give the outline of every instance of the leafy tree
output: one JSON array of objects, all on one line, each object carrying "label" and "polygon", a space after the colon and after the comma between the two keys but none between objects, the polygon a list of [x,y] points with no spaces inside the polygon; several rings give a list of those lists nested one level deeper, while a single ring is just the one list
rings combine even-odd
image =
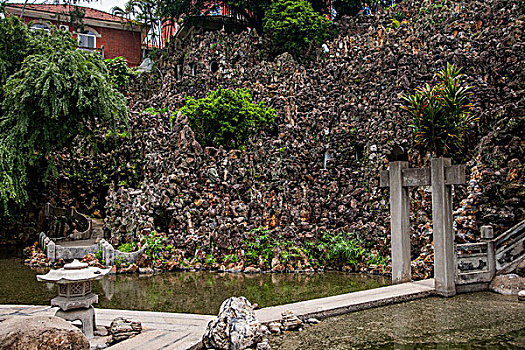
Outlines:
[{"label": "leafy tree", "polygon": [[[114,89],[109,81],[108,71],[100,57],[95,54],[75,49],[76,44],[69,34],[52,28],[51,33],[42,33],[35,35],[33,43],[29,38],[26,47],[29,54],[23,61],[18,71],[8,77],[2,91],[0,122],[0,202],[6,215],[11,205],[22,206],[28,199],[26,188],[30,181],[38,180],[28,176],[28,168],[38,166],[48,158],[49,153],[68,145],[75,136],[80,135],[91,138],[100,122],[108,122],[113,125],[119,120],[124,121],[127,115],[127,109],[124,97]],[[24,26],[27,33],[17,27],[20,23],[8,18],[0,21],[0,37],[5,39],[6,35],[2,30],[12,24],[22,31],[18,36],[24,38],[28,38],[29,29]],[[53,169],[52,163],[48,163],[46,174]]]},{"label": "leafy tree", "polygon": [[109,72],[110,77],[115,86],[119,88],[126,88],[129,82],[130,77],[136,76],[136,72],[128,67],[127,61],[124,57],[120,56],[112,59],[105,59],[104,62]]},{"label": "leafy tree", "polygon": [[17,16],[10,16],[0,21],[0,86],[4,85],[8,77],[18,70],[20,67],[24,58],[34,49],[34,40],[27,28]]},{"label": "leafy tree", "polygon": [[115,15],[121,16],[127,19],[128,24],[132,26],[138,26],[142,29],[147,28],[149,29],[148,36],[148,40],[153,46],[160,47],[162,46],[162,39],[161,6],[162,0],[129,0],[123,8],[119,7],[113,7],[111,12]]},{"label": "leafy tree", "polygon": [[466,134],[472,123],[476,122],[478,118],[471,115],[472,105],[469,101],[471,86],[462,86],[465,75],[461,73],[462,69],[448,63],[437,75],[438,83],[434,86],[427,85],[416,89],[414,94],[402,96],[406,103],[402,108],[409,112],[413,118],[410,125],[412,129],[415,142],[423,151],[427,151],[438,157],[443,156],[454,156],[464,150]]},{"label": "leafy tree", "polygon": [[189,124],[196,134],[200,143],[206,146],[218,146],[222,145],[229,148],[237,148],[242,146],[246,143],[250,136],[254,135],[261,127],[272,124],[276,116],[275,110],[267,107],[263,101],[256,103],[252,103],[252,97],[249,91],[245,89],[228,90],[221,87],[218,90],[210,92],[207,97],[198,100],[191,96],[186,97],[186,105],[180,109],[180,112],[188,117]]},{"label": "leafy tree", "polygon": [[172,23],[185,16],[190,15],[198,15],[204,9],[206,1],[204,0],[162,0],[159,4],[159,9],[162,20],[168,21]]},{"label": "leafy tree", "polygon": [[272,34],[276,47],[282,47],[294,54],[302,53],[309,49],[316,44],[321,44],[321,42],[330,36],[330,21],[324,16],[315,12],[310,4],[305,0],[294,1],[290,0],[275,0],[265,15],[264,22],[264,30]]}]

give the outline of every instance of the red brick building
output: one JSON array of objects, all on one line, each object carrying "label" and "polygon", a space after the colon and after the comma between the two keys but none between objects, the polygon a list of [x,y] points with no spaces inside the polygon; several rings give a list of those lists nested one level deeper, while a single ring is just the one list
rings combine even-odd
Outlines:
[{"label": "red brick building", "polygon": [[[79,48],[90,50],[98,50],[103,56],[103,58],[113,58],[121,56],[127,59],[130,66],[136,66],[140,64],[142,59],[142,44],[146,31],[141,29],[137,26],[132,26],[123,18],[98,10],[79,6],[85,13],[82,23],[84,27],[81,33],[70,27],[69,8],[62,5],[34,4],[29,4],[25,7],[22,19],[25,23],[31,23],[31,29],[37,29],[48,30],[50,23],[61,29],[70,31],[72,35],[78,39],[79,44]],[[9,15],[14,15],[21,16],[23,4],[6,4],[6,13]]]}]

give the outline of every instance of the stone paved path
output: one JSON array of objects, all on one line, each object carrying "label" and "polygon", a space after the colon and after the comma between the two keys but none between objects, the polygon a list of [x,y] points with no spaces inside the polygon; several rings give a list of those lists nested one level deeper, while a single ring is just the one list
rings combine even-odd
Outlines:
[{"label": "stone paved path", "polygon": [[[188,349],[199,343],[204,332],[207,324],[214,316],[192,314],[170,313],[142,311],[121,310],[113,309],[96,309],[96,319],[97,325],[109,326],[112,320],[117,317],[124,317],[139,320],[142,324],[144,330],[142,334],[108,348],[112,350],[132,350],[177,349]],[[17,316],[54,315],[57,309],[49,306],[9,305],[0,305],[0,321],[11,316]]]},{"label": "stone paved path", "polygon": [[[123,317],[135,319],[141,322],[144,329],[143,333],[109,348],[111,350],[132,350],[178,349],[183,350],[190,349],[198,345],[208,323],[214,316],[190,314],[104,309],[96,309],[97,324],[108,326],[115,317]],[[278,306],[265,308],[256,311],[257,318],[264,323],[279,320],[282,312],[288,310],[292,311],[301,318],[314,317],[322,318],[401,302],[423,298],[434,294],[434,279],[413,282],[358,292]],[[8,317],[15,316],[54,315],[56,309],[47,306],[9,305],[0,305],[0,321]]]}]

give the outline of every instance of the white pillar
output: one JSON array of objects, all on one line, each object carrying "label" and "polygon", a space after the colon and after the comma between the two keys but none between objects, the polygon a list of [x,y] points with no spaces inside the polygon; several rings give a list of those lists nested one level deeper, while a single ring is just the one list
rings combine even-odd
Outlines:
[{"label": "white pillar", "polygon": [[392,283],[395,284],[407,282],[411,280],[410,234],[409,211],[408,188],[403,186],[403,169],[408,168],[408,162],[400,161],[390,163],[389,176],[390,198],[391,228],[392,267]]},{"label": "white pillar", "polygon": [[450,297],[456,295],[455,282],[455,275],[454,256],[455,252],[454,245],[454,237],[452,211],[452,196],[451,185],[446,185],[445,168],[451,165],[451,159],[445,158],[438,158],[431,161],[432,206],[434,253],[434,269],[435,289],[437,293],[443,296]]}]

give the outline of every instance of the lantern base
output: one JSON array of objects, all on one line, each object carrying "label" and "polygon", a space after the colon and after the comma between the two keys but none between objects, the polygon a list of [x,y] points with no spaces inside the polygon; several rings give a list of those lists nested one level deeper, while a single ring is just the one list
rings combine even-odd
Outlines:
[{"label": "lantern base", "polygon": [[68,311],[58,310],[55,315],[55,316],[59,317],[71,322],[78,320],[82,323],[82,331],[87,338],[90,339],[94,337],[93,333],[96,326],[95,317],[95,309],[91,306],[89,308],[85,309],[70,310]]}]

